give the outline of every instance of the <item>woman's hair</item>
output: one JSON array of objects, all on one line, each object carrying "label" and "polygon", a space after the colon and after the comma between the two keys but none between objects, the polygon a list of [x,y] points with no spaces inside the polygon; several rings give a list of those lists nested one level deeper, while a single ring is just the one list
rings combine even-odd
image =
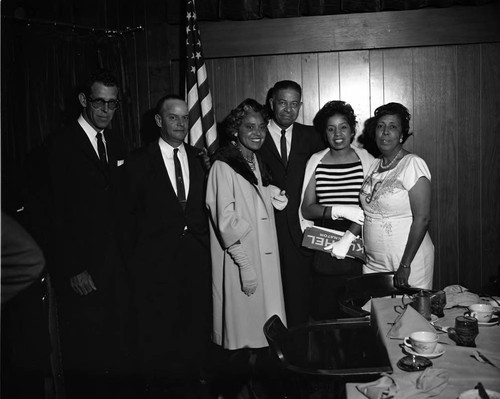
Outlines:
[{"label": "woman's hair", "polygon": [[[344,116],[347,120],[352,132],[355,133],[356,131],[356,117],[353,109],[350,104],[349,104],[344,101],[329,101],[318,111],[313,120],[313,124],[316,130],[322,134],[322,136],[326,143],[328,143],[327,138],[326,130],[328,119],[333,116],[338,114]],[[351,142],[353,141],[354,135],[351,138]]]},{"label": "woman's hair", "polygon": [[224,120],[222,124],[222,132],[219,138],[221,147],[227,145],[231,142],[235,141],[235,136],[238,132],[243,120],[248,114],[256,112],[261,114],[266,124],[269,119],[264,107],[264,106],[253,99],[247,98],[234,109],[229,114]]},{"label": "woman's hair", "polygon": [[370,130],[370,134],[375,134],[376,125],[377,125],[380,118],[386,115],[396,115],[400,118],[402,129],[402,144],[413,134],[409,132],[409,124],[411,116],[407,108],[401,104],[396,102],[392,102],[381,106],[376,109],[374,113],[374,125],[375,129]]}]

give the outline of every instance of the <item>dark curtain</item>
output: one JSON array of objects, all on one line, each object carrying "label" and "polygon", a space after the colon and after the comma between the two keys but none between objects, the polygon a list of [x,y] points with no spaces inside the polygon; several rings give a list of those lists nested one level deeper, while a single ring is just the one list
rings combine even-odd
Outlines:
[{"label": "dark curtain", "polygon": [[128,62],[126,37],[108,37],[102,33],[43,25],[29,24],[5,18],[2,22],[2,103],[1,107],[2,159],[2,208],[10,213],[22,207],[26,196],[27,183],[40,184],[44,167],[44,143],[50,139],[50,135],[78,117],[80,110],[77,98],[78,89],[85,81],[91,71],[100,68],[107,68],[114,72],[121,82],[121,94],[122,106],[115,116],[112,127],[122,133],[127,142],[137,142],[136,133],[131,130],[137,119],[129,92],[130,69]]},{"label": "dark curtain", "polygon": [[455,5],[480,5],[496,0],[196,0],[198,20],[217,20],[221,19],[236,20],[249,20],[265,18],[279,18],[321,15],[329,15],[343,13],[372,12],[394,10],[408,10],[426,7],[449,7]]}]

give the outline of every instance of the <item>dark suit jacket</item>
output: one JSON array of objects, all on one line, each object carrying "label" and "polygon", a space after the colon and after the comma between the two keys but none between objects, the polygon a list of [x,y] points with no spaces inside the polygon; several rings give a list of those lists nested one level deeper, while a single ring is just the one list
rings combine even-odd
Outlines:
[{"label": "dark suit jacket", "polygon": [[146,373],[171,373],[187,364],[197,368],[194,358],[203,338],[207,333],[207,324],[210,319],[210,258],[208,236],[208,221],[205,204],[205,173],[197,149],[184,143],[188,158],[190,183],[185,211],[181,207],[169,178],[157,140],[132,154],[125,164],[120,193],[122,203],[118,218],[122,252],[127,265],[133,288],[133,298],[137,319],[139,356]]},{"label": "dark suit jacket", "polygon": [[50,174],[53,199],[54,261],[48,266],[56,282],[68,287],[69,279],[87,269],[97,287],[101,292],[110,285],[115,264],[112,253],[115,242],[115,235],[112,206],[117,170],[117,161],[125,158],[125,147],[123,141],[110,130],[104,130],[109,167],[107,171],[102,165],[86,134],[76,120],[55,138],[50,148]]},{"label": "dark suit jacket", "polygon": [[276,212],[276,223],[279,231],[287,225],[289,232],[293,239],[293,243],[299,248],[301,247],[302,235],[299,221],[298,212],[305,169],[306,164],[312,154],[325,148],[325,144],[320,135],[312,126],[308,126],[298,123],[294,123],[293,126],[291,147],[289,156],[287,166],[284,165],[278,150],[270,134],[268,134],[262,147],[259,152],[263,159],[270,169],[272,177],[272,183],[282,189],[286,190],[289,200],[287,206],[283,212]]}]

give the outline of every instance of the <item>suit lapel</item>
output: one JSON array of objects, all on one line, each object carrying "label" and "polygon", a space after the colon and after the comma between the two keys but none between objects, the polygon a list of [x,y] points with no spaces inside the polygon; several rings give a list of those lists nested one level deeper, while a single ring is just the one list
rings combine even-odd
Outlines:
[{"label": "suit lapel", "polygon": [[280,153],[279,153],[274,141],[272,137],[270,132],[267,133],[263,146],[274,156],[282,163],[283,163]]},{"label": "suit lapel", "polygon": [[74,135],[76,146],[86,157],[90,159],[99,170],[107,177],[108,177],[109,172],[103,165],[100,161],[97,154],[92,145],[87,135],[81,126],[76,121],[75,135]]},{"label": "suit lapel", "polygon": [[301,137],[302,139],[301,133],[302,133],[299,126],[295,123],[294,124],[292,130],[292,136],[291,145],[288,162],[294,158],[295,158],[295,155],[299,150],[301,146]]}]

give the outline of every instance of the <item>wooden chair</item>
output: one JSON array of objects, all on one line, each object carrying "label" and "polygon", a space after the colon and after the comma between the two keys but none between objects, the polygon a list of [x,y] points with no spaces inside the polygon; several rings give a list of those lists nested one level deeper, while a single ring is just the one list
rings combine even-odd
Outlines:
[{"label": "wooden chair", "polygon": [[420,289],[414,288],[401,288],[395,287],[393,279],[395,273],[391,272],[384,272],[380,273],[372,273],[350,278],[346,280],[345,291],[339,302],[341,310],[350,316],[355,317],[370,317],[370,312],[363,310],[362,307],[366,302],[372,298],[401,295],[405,294],[412,295],[420,291]]},{"label": "wooden chair", "polygon": [[285,368],[289,366],[288,362],[284,354],[283,349],[283,344],[284,344],[287,332],[287,329],[278,315],[272,315],[266,322],[264,326],[264,333],[269,344],[271,350],[275,353],[277,357]]}]

